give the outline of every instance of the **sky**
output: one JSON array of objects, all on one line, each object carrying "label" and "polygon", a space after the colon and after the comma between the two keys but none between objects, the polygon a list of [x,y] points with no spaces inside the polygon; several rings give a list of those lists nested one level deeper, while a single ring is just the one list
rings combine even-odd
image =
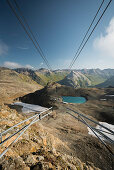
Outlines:
[{"label": "sky", "polygon": [[[96,12],[102,1],[100,0],[85,0],[87,1],[79,0],[17,0],[18,4],[21,9],[23,14],[32,30],[44,53],[52,69],[68,69],[71,62],[86,32]],[[25,67],[27,68],[38,69],[42,67],[47,68],[44,61],[40,55],[37,51],[20,24],[8,5],[6,0],[0,0],[0,66],[3,66],[11,68]],[[114,68],[114,2],[113,0],[100,22],[96,28],[90,39],[76,61],[72,68],[74,69],[93,68],[98,68],[102,69],[109,68]],[[97,20],[109,0],[105,0],[101,10],[96,20]],[[15,5],[13,0],[10,0],[14,6]]]}]

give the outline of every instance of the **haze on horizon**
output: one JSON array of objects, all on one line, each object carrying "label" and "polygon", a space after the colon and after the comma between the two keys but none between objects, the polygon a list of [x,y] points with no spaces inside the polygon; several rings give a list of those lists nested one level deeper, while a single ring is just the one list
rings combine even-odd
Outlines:
[{"label": "haze on horizon", "polygon": [[[101,2],[102,1],[95,1],[87,0],[86,2],[73,0],[52,0],[48,1],[44,0],[27,1],[18,0],[18,3],[22,11],[38,41],[42,49],[52,68],[53,69],[68,69],[69,66],[80,44],[82,39],[88,28]],[[1,23],[0,30],[0,66],[4,66],[10,68],[16,68],[23,67],[27,68],[36,69],[44,67],[45,68],[46,66],[42,59],[27,36],[9,7],[5,0],[0,0],[0,19]],[[109,68],[114,68],[114,18],[114,2],[112,2],[92,36],[85,47],[83,51],[74,65],[72,69],[93,68],[98,68],[102,69]],[[106,3],[104,3],[102,10],[106,6]]]}]

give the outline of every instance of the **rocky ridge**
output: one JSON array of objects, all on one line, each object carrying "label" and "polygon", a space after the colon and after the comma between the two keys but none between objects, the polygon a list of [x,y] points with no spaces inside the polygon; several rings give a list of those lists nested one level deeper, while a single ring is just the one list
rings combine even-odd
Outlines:
[{"label": "rocky ridge", "polygon": [[5,68],[0,68],[0,103],[6,101],[6,102],[20,96],[34,91],[42,88],[42,86],[37,83],[33,80],[27,75],[25,75],[21,73],[20,74],[13,70]]},{"label": "rocky ridge", "polygon": [[59,81],[60,84],[70,86],[75,88],[80,87],[86,87],[91,85],[91,82],[86,76],[79,72],[75,71],[71,71],[63,80]]},{"label": "rocky ridge", "polygon": [[[44,126],[40,123],[35,123],[37,124],[32,125],[23,135],[9,150],[0,160],[0,169],[3,170],[16,170],[14,169],[21,170],[41,170],[62,169],[60,170],[64,169],[79,170],[77,169],[84,170],[84,169],[91,170],[99,170],[92,163],[88,162],[84,163],[82,162],[77,158],[76,157],[65,154],[59,153],[56,149],[62,145],[62,146],[67,147],[61,140],[55,137],[50,133],[48,133],[48,132]],[[0,124],[0,131],[8,128],[20,121],[21,121],[26,118],[21,115],[19,115],[16,111],[9,108],[8,106],[2,105],[0,108],[1,121]],[[8,142],[7,142],[1,147],[0,152],[1,152],[16,138],[14,137]],[[9,132],[8,136],[13,132]]]},{"label": "rocky ridge", "polygon": [[[103,69],[105,70],[97,69],[85,69],[77,70],[75,69],[71,71],[69,69],[55,70],[50,70],[42,68],[37,70],[34,70],[26,68],[18,68],[13,70],[20,74],[20,76],[27,77],[39,84],[44,86],[49,82],[58,82],[72,86],[77,87],[87,87],[91,85],[92,87],[101,83],[102,83],[108,79],[112,76],[114,76],[114,69]],[[75,75],[76,74],[78,75]]]},{"label": "rocky ridge", "polygon": [[111,77],[104,82],[100,84],[96,85],[96,87],[103,88],[110,87],[114,88],[114,76]]}]

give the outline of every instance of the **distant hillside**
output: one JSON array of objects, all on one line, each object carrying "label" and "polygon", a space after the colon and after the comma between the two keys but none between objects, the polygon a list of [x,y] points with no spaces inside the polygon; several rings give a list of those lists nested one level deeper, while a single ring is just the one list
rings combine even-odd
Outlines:
[{"label": "distant hillside", "polygon": [[61,85],[57,83],[48,83],[43,89],[36,91],[32,93],[26,95],[22,97],[20,97],[20,100],[23,102],[33,104],[37,104],[42,106],[49,107],[54,106],[54,105],[56,101],[54,99],[56,95],[56,97],[61,96],[65,95],[64,96],[70,95],[75,96],[75,89],[71,87]]},{"label": "distant hillside", "polygon": [[45,85],[49,82],[57,82],[63,79],[64,79],[64,78],[67,74],[68,73],[63,71],[61,72],[55,72],[57,71],[49,72],[51,71],[46,72],[42,72],[36,71],[35,74],[36,72],[37,76],[39,76],[45,84]]},{"label": "distant hillside", "polygon": [[[114,76],[114,69],[103,69],[105,70],[98,69],[87,69],[75,70],[75,69],[71,71],[77,72],[77,71],[81,73],[88,78],[91,82],[91,86],[96,86],[94,85],[100,84],[104,82],[111,77]],[[67,73],[68,74],[70,70],[59,70],[62,71],[66,71]]]},{"label": "distant hillside", "polygon": [[112,76],[114,76],[114,69],[103,69],[105,70],[97,69],[83,69],[81,70],[77,70],[87,76],[91,81],[91,82],[93,86],[98,84],[102,83]]},{"label": "distant hillside", "polygon": [[[88,100],[92,100],[97,99],[97,100],[106,93],[104,89],[94,88],[74,88],[69,86],[61,85],[57,83],[48,83],[45,87],[40,90],[35,91],[35,92],[28,94],[19,98],[22,102],[26,103],[39,105],[47,107],[56,106],[56,103],[59,102],[59,105],[62,100],[61,96],[79,96],[84,97]],[[57,100],[58,99],[60,100]]]},{"label": "distant hillside", "polygon": [[78,70],[82,73],[88,75],[98,75],[103,77],[104,78],[108,78],[114,75],[114,69],[103,69],[105,70],[97,69],[81,69],[83,70]]},{"label": "distant hillside", "polygon": [[24,75],[28,76],[34,81],[43,86],[45,85],[45,83],[40,76],[38,76],[34,70],[26,68],[18,68],[13,70],[15,70],[15,71]]},{"label": "distant hillside", "polygon": [[0,68],[0,100],[4,98],[5,98],[5,100],[10,98],[14,98],[24,94],[32,92],[41,88],[43,87],[31,79],[28,75],[25,75],[21,73],[17,73],[16,71],[10,69],[4,68]]},{"label": "distant hillside", "polygon": [[92,75],[88,74],[84,74],[91,82],[91,86],[95,86],[96,85],[102,83],[108,79],[101,76],[103,75],[95,74]]},{"label": "distant hillside", "polygon": [[110,77],[109,79],[102,83],[95,86],[98,87],[104,88],[107,87],[114,87],[114,76]]},{"label": "distant hillside", "polygon": [[75,88],[78,87],[86,87],[91,85],[91,81],[84,75],[82,73],[78,72],[74,71],[76,72],[72,71],[64,78],[64,79],[58,82],[59,83],[62,85],[70,86]]},{"label": "distant hillside", "polygon": [[[15,71],[21,75],[21,76],[26,77],[26,76],[30,78],[30,79],[43,86],[44,86],[49,82],[58,82],[61,84],[69,85],[73,87],[85,87],[89,86],[93,87],[104,82],[110,78],[110,77],[114,76],[114,69],[103,69],[105,70],[97,69],[90,69],[72,70],[71,75],[69,69],[65,69],[51,70],[51,71],[47,69],[43,68],[37,70],[33,70],[25,68],[18,68],[13,70]],[[1,68],[4,69],[6,68]]]},{"label": "distant hillside", "polygon": [[66,76],[67,72],[63,71],[50,71],[47,69],[42,68],[38,70],[33,70],[25,68],[18,68],[13,70],[15,70],[15,71],[24,75],[26,75],[30,77],[31,79],[35,81],[39,84],[43,86],[44,86],[49,82],[56,82],[61,80]]},{"label": "distant hillside", "polygon": [[[91,83],[91,86],[96,86],[94,85],[100,84],[104,82],[109,78],[112,76],[114,76],[114,69],[103,69],[105,70],[97,69],[87,69],[75,70],[75,69],[71,71],[82,73],[86,78],[86,79],[89,83],[89,86]],[[63,82],[62,80],[66,81],[65,78],[70,72],[70,71],[71,70],[67,69],[56,70],[50,71],[46,69],[42,68],[40,69],[35,72],[37,75],[37,76],[41,78],[45,85],[49,82],[51,81],[54,82],[59,82],[60,80],[60,83]],[[81,81],[79,84],[83,84],[80,86],[85,87],[83,86],[88,86],[87,84]],[[77,78],[77,82],[79,81]],[[75,81],[76,83],[76,80],[72,80]],[[83,81],[83,78],[82,79]],[[71,83],[72,85],[72,82]]]}]

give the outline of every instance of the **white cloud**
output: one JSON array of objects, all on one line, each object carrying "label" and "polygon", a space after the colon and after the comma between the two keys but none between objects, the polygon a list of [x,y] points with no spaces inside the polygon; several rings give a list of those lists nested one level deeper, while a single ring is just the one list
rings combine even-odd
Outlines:
[{"label": "white cloud", "polygon": [[25,68],[34,69],[34,67],[32,67],[32,66],[28,64],[24,66],[21,65],[21,64],[14,62],[13,62],[8,61],[4,62],[4,67],[11,68],[9,69],[21,68]]},{"label": "white cloud", "polygon": [[5,43],[0,40],[0,56],[5,55],[6,55],[8,51],[8,47]]},{"label": "white cloud", "polygon": [[110,57],[114,57],[114,17],[113,17],[110,22],[107,28],[106,29],[105,33],[106,31],[106,33],[103,37],[102,33],[101,36],[96,38],[94,41],[94,44],[93,44],[95,48],[96,49],[101,52],[102,55],[105,56]]},{"label": "white cloud", "polygon": [[17,68],[21,68],[23,66],[19,64],[18,63],[6,61],[5,63],[4,61],[4,66],[12,69]]}]

